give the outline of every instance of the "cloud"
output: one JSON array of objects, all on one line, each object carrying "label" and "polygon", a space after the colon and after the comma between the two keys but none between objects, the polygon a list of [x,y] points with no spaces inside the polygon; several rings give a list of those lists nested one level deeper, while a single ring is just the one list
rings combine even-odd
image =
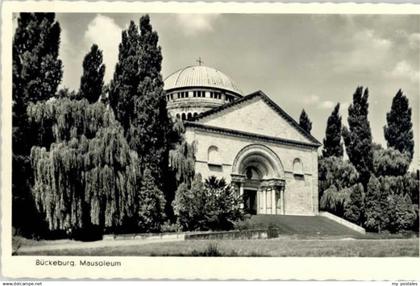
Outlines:
[{"label": "cloud", "polygon": [[391,72],[390,75],[393,77],[401,79],[408,79],[412,81],[413,82],[418,82],[420,78],[420,71],[416,70],[409,64],[405,61],[404,60],[397,63],[394,68]]},{"label": "cloud", "polygon": [[104,62],[106,66],[106,69],[104,78],[105,82],[109,81],[112,77],[118,58],[118,46],[121,40],[121,36],[122,28],[116,24],[116,23],[112,18],[99,14],[89,23],[87,29],[85,33],[85,40],[89,46],[96,43],[103,52]]},{"label": "cloud", "polygon": [[196,35],[196,34],[205,32],[209,32],[213,31],[213,25],[216,20],[219,16],[219,14],[177,14],[176,19],[177,23],[181,26],[181,28],[185,35],[190,36]]},{"label": "cloud", "polygon": [[319,109],[332,109],[336,104],[337,103],[329,100],[321,100],[321,98],[317,95],[311,94],[313,95],[305,96],[303,98],[303,102],[305,105],[315,107]]},{"label": "cloud", "polygon": [[413,33],[408,36],[408,38],[409,44],[411,48],[416,49],[418,50],[420,47],[420,33]]},{"label": "cloud", "polygon": [[383,38],[374,31],[369,29],[365,29],[355,33],[347,42],[346,50],[333,53],[333,57],[334,69],[339,72],[361,72],[375,70],[375,67],[381,67],[388,59],[392,57],[392,42],[388,39]]},{"label": "cloud", "polygon": [[311,94],[313,95],[308,96],[304,96],[303,99],[304,103],[310,105],[315,104],[313,103],[318,103],[320,101],[320,97],[317,95]]},{"label": "cloud", "polygon": [[319,104],[319,107],[323,109],[332,109],[336,104],[336,103],[332,101],[326,100]]},{"label": "cloud", "polygon": [[82,56],[80,53],[80,49],[77,44],[73,43],[72,42],[69,31],[63,27],[60,36],[60,50],[59,48],[60,58],[63,63],[63,79],[60,87],[66,87],[72,89],[77,89],[80,84],[80,77]]}]

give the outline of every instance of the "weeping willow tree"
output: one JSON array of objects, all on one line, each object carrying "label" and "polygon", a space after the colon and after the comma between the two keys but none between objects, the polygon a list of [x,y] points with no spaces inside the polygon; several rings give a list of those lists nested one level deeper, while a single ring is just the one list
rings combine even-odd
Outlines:
[{"label": "weeping willow tree", "polygon": [[87,100],[75,101],[67,99],[62,99],[53,101],[31,105],[28,109],[28,113],[32,121],[46,130],[50,127],[54,142],[49,146],[37,146],[32,148],[31,157],[35,181],[32,191],[38,210],[44,215],[50,230],[60,230],[70,232],[95,226],[102,230],[119,231],[134,224],[144,230],[148,230],[149,226],[143,223],[152,211],[157,218],[152,230],[158,229],[163,217],[161,205],[162,192],[156,188],[152,188],[148,193],[142,192],[142,173],[139,160],[136,152],[130,149],[121,126],[114,118],[113,112],[109,110],[102,103],[88,104]]},{"label": "weeping willow tree", "polygon": [[177,186],[184,182],[189,186],[194,178],[195,172],[195,157],[196,145],[194,141],[190,144],[184,139],[185,130],[184,126],[181,120],[176,119],[173,126],[173,133],[175,133],[174,137],[177,137],[177,139],[172,141],[175,142],[169,152],[169,165],[175,177],[176,182]]}]

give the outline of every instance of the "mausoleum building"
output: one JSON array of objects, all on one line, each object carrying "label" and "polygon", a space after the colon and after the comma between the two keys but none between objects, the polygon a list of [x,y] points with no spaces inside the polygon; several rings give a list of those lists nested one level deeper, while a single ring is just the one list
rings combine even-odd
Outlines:
[{"label": "mausoleum building", "polygon": [[244,208],[252,214],[295,215],[318,215],[318,148],[321,144],[310,134],[301,128],[296,121],[260,90],[243,97],[241,90],[230,78],[218,70],[201,65],[185,67],[171,75],[165,81],[169,113],[173,116],[184,120],[187,141],[196,143],[196,172],[201,174],[203,178],[214,176],[233,183],[239,194],[244,197]]}]

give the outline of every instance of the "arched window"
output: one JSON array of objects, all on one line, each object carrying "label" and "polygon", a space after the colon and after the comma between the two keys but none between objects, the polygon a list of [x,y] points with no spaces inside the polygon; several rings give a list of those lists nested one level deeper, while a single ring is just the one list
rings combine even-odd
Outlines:
[{"label": "arched window", "polygon": [[180,119],[180,114],[178,114],[180,113],[176,114],[176,118]]},{"label": "arched window", "polygon": [[304,174],[303,169],[303,165],[300,159],[299,158],[295,158],[297,159],[294,159],[293,164],[293,171],[294,175],[299,176],[303,176]]},{"label": "arched window", "polygon": [[182,120],[186,120],[186,116],[185,113],[182,113]]},{"label": "arched window", "polygon": [[210,146],[208,150],[208,164],[211,165],[222,165],[222,161],[220,156],[218,147],[213,145],[214,146]]},{"label": "arched window", "polygon": [[187,116],[187,120],[191,120],[192,116],[193,115],[189,112]]},{"label": "arched window", "polygon": [[195,117],[199,114],[197,112],[194,112],[193,116]]}]

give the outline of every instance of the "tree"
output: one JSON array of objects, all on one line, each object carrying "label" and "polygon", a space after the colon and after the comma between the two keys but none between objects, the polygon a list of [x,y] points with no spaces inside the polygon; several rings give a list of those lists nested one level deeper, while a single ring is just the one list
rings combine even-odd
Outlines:
[{"label": "tree", "polygon": [[194,141],[190,144],[185,139],[185,129],[182,120],[175,119],[172,129],[168,136],[169,149],[169,154],[168,158],[169,162],[169,167],[165,176],[165,182],[164,186],[166,203],[165,211],[170,221],[174,221],[175,217],[173,212],[172,203],[174,199],[177,188],[183,183],[188,187],[190,187],[195,175],[195,160],[196,142]]},{"label": "tree", "polygon": [[332,156],[325,158],[320,158],[318,161],[318,173],[319,187],[320,197],[322,197],[324,191],[333,186],[338,190],[342,190],[347,189],[358,183],[359,174],[353,165],[349,162],[337,157]]},{"label": "tree", "polygon": [[369,178],[365,199],[365,226],[368,230],[381,232],[386,229],[389,221],[388,214],[388,193],[382,188],[379,180],[373,175]]},{"label": "tree", "polygon": [[159,232],[163,223],[165,216],[165,200],[164,196],[162,192],[157,186],[153,177],[149,169],[146,169],[143,174],[142,185],[140,190],[139,201],[139,226],[141,230],[146,231]]},{"label": "tree", "polygon": [[128,29],[122,32],[122,40],[119,46],[119,50],[118,61],[115,68],[113,79],[110,84],[109,97],[109,102],[115,114],[116,119],[118,120],[124,129],[125,135],[130,127],[131,119],[134,114],[134,97],[138,96],[138,86],[140,81],[139,72],[139,32],[137,27],[133,21],[131,21]]},{"label": "tree", "polygon": [[93,44],[89,53],[85,57],[83,61],[83,73],[81,79],[79,94],[80,92],[80,98],[85,98],[90,102],[88,103],[93,103],[97,101],[101,95],[104,84],[103,80],[105,71],[105,66],[103,63],[103,56],[101,51],[96,44]]},{"label": "tree", "polygon": [[345,218],[355,223],[360,225],[363,223],[364,209],[364,192],[362,184],[359,183],[351,187],[350,192],[349,199],[346,203],[344,207],[344,218]]},{"label": "tree", "polygon": [[62,77],[62,64],[58,56],[61,29],[59,23],[55,21],[55,13],[21,13],[18,19],[18,22],[13,41],[13,86],[12,90],[13,100],[13,124],[14,128],[13,147],[15,154],[29,154],[31,146],[35,144],[34,139],[29,136],[33,135],[28,130],[26,111],[27,106],[31,102],[43,101],[54,96]]},{"label": "tree", "polygon": [[169,147],[168,136],[172,129],[172,123],[169,117],[166,106],[166,98],[163,86],[163,81],[160,73],[162,60],[161,49],[158,45],[158,36],[156,32],[152,30],[149,16],[147,15],[140,18],[139,59],[139,75],[140,81],[137,90],[139,96],[134,97],[134,115],[132,119],[127,138],[131,147],[138,152],[142,167],[149,168],[156,182],[162,182],[163,175],[167,173],[168,167],[168,159]]},{"label": "tree", "polygon": [[357,170],[360,176],[360,180],[365,189],[366,187],[373,169],[373,161],[372,138],[370,126],[368,119],[368,89],[363,90],[363,87],[358,87],[353,96],[353,103],[349,106],[348,113],[349,111],[348,119],[349,129],[343,127],[342,133],[344,140],[348,157]]},{"label": "tree", "polygon": [[402,153],[392,147],[385,149],[378,149],[373,152],[373,167],[374,173],[377,177],[382,176],[402,176],[406,174],[408,170],[411,160],[408,153]]},{"label": "tree", "polygon": [[69,90],[69,89],[65,87],[60,89],[59,89],[56,94],[55,97],[59,99],[67,98],[70,99],[80,100],[82,98],[79,98],[79,94],[78,94],[73,90]]},{"label": "tree", "polygon": [[[26,111],[27,107],[31,102],[44,101],[54,96],[62,77],[62,64],[58,57],[60,38],[60,25],[55,19],[55,13],[20,13],[17,22],[17,27],[13,38],[12,55],[13,65],[12,70],[13,130],[12,147],[13,151],[12,174],[13,209],[12,224],[24,235],[30,235],[36,232],[40,228],[33,202],[30,193],[30,186],[32,182],[32,171],[29,156],[31,147],[37,143],[37,132],[28,122]],[[20,210],[25,209],[25,214]]]},{"label": "tree", "polygon": [[[183,136],[174,136],[174,125],[168,114],[166,107],[166,98],[163,87],[163,81],[160,73],[162,60],[161,49],[158,45],[158,35],[151,27],[149,15],[141,17],[139,28],[132,21],[127,31],[122,32],[122,41],[119,47],[119,60],[116,66],[114,77],[110,85],[109,98],[110,105],[124,128],[126,137],[130,147],[138,153],[142,170],[149,169],[158,187],[164,192],[167,203],[167,215],[171,215],[170,207],[176,190],[172,176],[176,175],[180,181],[194,175],[191,165],[191,160],[185,157],[191,155],[193,147],[181,142]],[[186,166],[190,173],[183,176],[172,168]],[[171,148],[177,149],[170,155]],[[184,163],[178,160],[186,158]]]},{"label": "tree", "polygon": [[391,232],[398,232],[410,230],[413,226],[417,219],[417,215],[415,209],[409,196],[401,194],[394,194],[390,196],[389,203],[389,210],[388,214],[389,222],[389,227],[388,227]]},{"label": "tree", "polygon": [[312,123],[309,118],[307,114],[304,109],[303,109],[300,116],[299,122],[299,126],[307,132],[310,133],[312,128]]},{"label": "tree", "polygon": [[128,30],[123,32],[119,53],[119,58],[110,89],[110,104],[125,130],[126,137],[131,148],[137,151],[143,169],[148,168],[158,184],[162,184],[162,176],[167,173],[169,148],[168,135],[172,129],[172,123],[168,115],[166,107],[166,99],[163,87],[163,81],[160,73],[162,60],[161,49],[158,45],[158,34],[152,29],[149,16],[147,15],[140,18],[140,28],[131,22]]},{"label": "tree", "polygon": [[214,176],[211,176],[207,178],[204,183],[206,188],[209,189],[222,189],[226,187],[227,186],[226,182],[224,178],[218,179],[218,178]]},{"label": "tree", "polygon": [[329,117],[327,121],[326,133],[325,138],[323,142],[323,146],[322,155],[324,157],[331,157],[329,156],[342,157],[343,155],[343,145],[341,141],[341,136],[342,124],[341,122],[342,118],[339,113],[340,104],[338,102],[333,111]]},{"label": "tree", "polygon": [[332,185],[326,189],[323,193],[320,199],[320,208],[327,211],[331,212],[337,215],[342,217],[344,213],[346,204],[349,199],[350,195],[350,189],[348,188],[343,189],[339,190],[335,185]]},{"label": "tree", "polygon": [[205,223],[204,211],[205,207],[205,199],[206,199],[204,186],[201,175],[197,174],[189,187],[184,183],[180,184],[176,192],[175,198],[172,204],[173,204],[174,212],[177,218],[177,222],[183,230],[197,230],[202,229]]},{"label": "tree", "polygon": [[411,116],[412,111],[409,106],[409,102],[408,98],[404,95],[401,89],[400,89],[395,96],[392,101],[391,110],[387,114],[386,118],[387,120],[387,124],[384,128],[384,135],[387,142],[388,147],[392,147],[401,152],[409,155],[411,161],[413,157],[414,149],[414,143]]},{"label": "tree", "polygon": [[33,104],[28,107],[28,114],[33,123],[40,127],[47,123],[53,131],[54,141],[50,146],[33,146],[31,153],[31,162],[34,169],[34,184],[32,192],[37,208],[43,215],[51,231],[64,231],[72,235],[81,231],[88,234],[96,228],[101,234],[107,229],[114,231],[124,229],[128,222],[139,221],[144,218],[138,216],[139,204],[144,202],[145,198],[140,196],[139,187],[142,181],[142,175],[137,154],[129,148],[120,125],[114,118],[113,114],[103,103],[88,104],[87,100],[74,101],[66,98],[42,103]]},{"label": "tree", "polygon": [[229,185],[222,179],[217,179],[213,177],[208,178],[203,184],[201,175],[196,175],[189,188],[184,182],[178,188],[173,204],[175,213],[177,217],[177,221],[183,230],[222,230],[232,229],[234,222],[243,218],[243,213],[240,207],[240,199],[236,194],[234,188]]}]

